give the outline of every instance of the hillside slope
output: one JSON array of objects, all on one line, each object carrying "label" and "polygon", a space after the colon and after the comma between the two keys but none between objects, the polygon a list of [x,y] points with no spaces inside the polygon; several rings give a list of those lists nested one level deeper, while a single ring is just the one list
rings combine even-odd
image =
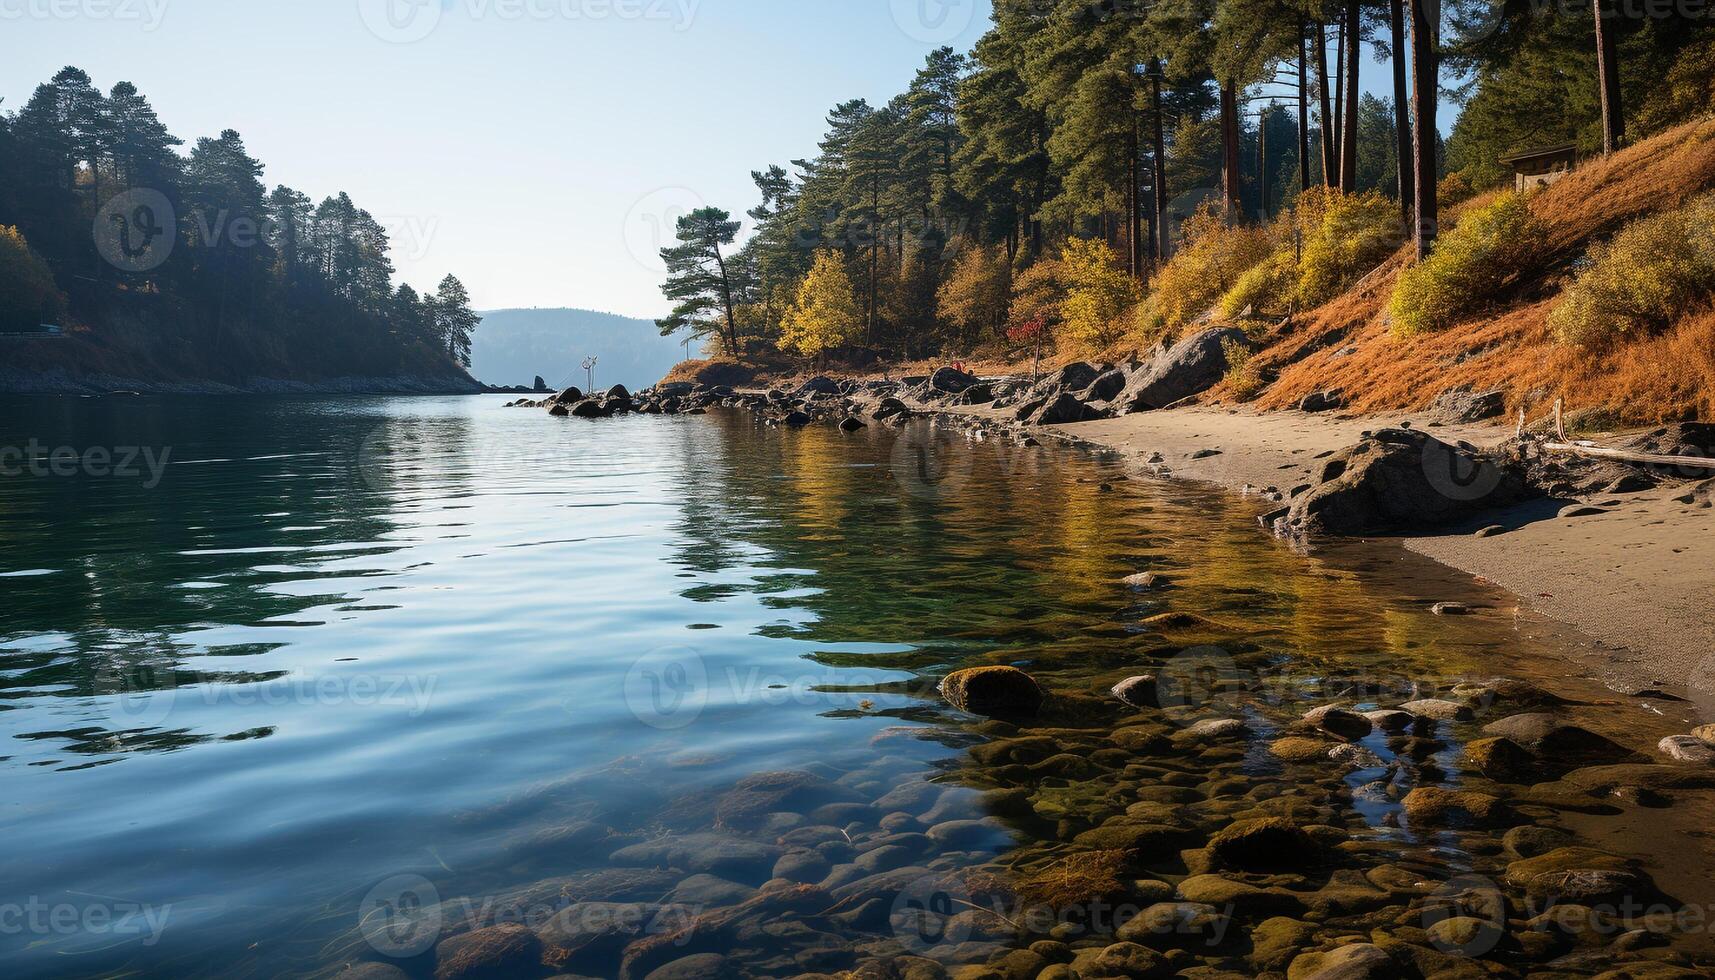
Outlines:
[{"label": "hillside slope", "polygon": [[[1392,332],[1385,308],[1409,253],[1405,247],[1358,288],[1269,332],[1254,364],[1274,380],[1255,400],[1257,408],[1290,408],[1311,392],[1334,389],[1345,393],[1350,408],[1367,412],[1424,408],[1445,392],[1461,388],[1504,391],[1510,415],[1522,407],[1535,418],[1561,397],[1570,409],[1606,409],[1619,421],[1641,423],[1715,417],[1715,304],[1694,304],[1665,332],[1594,351],[1558,343],[1547,320],[1578,261],[1631,220],[1680,205],[1715,185],[1715,118],[1672,129],[1609,158],[1593,160],[1530,199],[1530,208],[1548,227],[1548,245],[1537,272],[1514,284],[1490,307],[1438,333],[1402,338]],[[1213,391],[1209,400],[1233,400],[1231,390]]]}]

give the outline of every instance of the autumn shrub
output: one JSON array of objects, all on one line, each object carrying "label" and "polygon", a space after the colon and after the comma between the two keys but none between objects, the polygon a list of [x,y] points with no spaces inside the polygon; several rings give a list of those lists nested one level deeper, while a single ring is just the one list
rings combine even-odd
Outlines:
[{"label": "autumn shrub", "polygon": [[1066,296],[1061,308],[1061,335],[1072,344],[1092,353],[1108,347],[1120,339],[1128,329],[1127,316],[1139,299],[1138,282],[1119,265],[1117,257],[1107,243],[1098,239],[1073,239],[1066,241],[1061,254],[1062,275],[1066,286]]},{"label": "autumn shrub", "polygon": [[1256,314],[1282,311],[1286,306],[1297,289],[1297,271],[1291,251],[1278,252],[1241,274],[1236,284],[1220,298],[1219,311],[1222,317],[1229,320],[1241,319],[1248,310]]},{"label": "autumn shrub", "polygon": [[1546,226],[1533,214],[1525,196],[1507,191],[1488,204],[1467,210],[1456,225],[1439,239],[1428,259],[1402,271],[1388,306],[1395,333],[1405,336],[1440,330],[1492,300],[1508,282],[1538,261],[1546,243]]},{"label": "autumn shrub", "polygon": [[1266,384],[1255,363],[1253,350],[1250,345],[1234,338],[1222,340],[1221,346],[1228,365],[1224,379],[1228,392],[1241,401],[1247,401],[1254,397]]},{"label": "autumn shrub", "polygon": [[1470,176],[1464,171],[1453,171],[1442,178],[1437,185],[1437,200],[1440,208],[1452,208],[1476,196],[1477,190]]},{"label": "autumn shrub", "polygon": [[1296,299],[1301,307],[1316,307],[1341,294],[1392,254],[1404,240],[1399,205],[1376,191],[1349,194],[1323,187],[1302,193],[1292,215],[1303,245],[1297,265]]},{"label": "autumn shrub", "polygon": [[1151,283],[1153,306],[1168,330],[1176,331],[1213,309],[1224,295],[1235,287],[1245,273],[1269,258],[1275,249],[1276,231],[1270,226],[1227,223],[1216,209],[1207,206],[1186,220],[1182,228],[1183,240],[1178,251],[1162,268]]},{"label": "autumn shrub", "polygon": [[0,225],[0,325],[31,327],[57,318],[64,306],[64,300],[47,265],[31,247],[16,227]]},{"label": "autumn shrub", "polygon": [[1706,193],[1680,208],[1635,221],[1620,231],[1610,242],[1592,248],[1587,263],[1550,315],[1550,323],[1561,342],[1584,346],[1596,346],[1659,332],[1715,289],[1715,193]]}]

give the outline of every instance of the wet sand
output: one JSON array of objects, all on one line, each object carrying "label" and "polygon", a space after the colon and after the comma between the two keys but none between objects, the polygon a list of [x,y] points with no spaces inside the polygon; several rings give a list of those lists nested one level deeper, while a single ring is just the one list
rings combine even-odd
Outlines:
[{"label": "wet sand", "polygon": [[[1586,502],[1610,507],[1604,515],[1564,519],[1555,516],[1566,501],[1532,503],[1404,542],[1410,549],[1514,592],[1529,606],[1614,648],[1610,684],[1632,690],[1655,686],[1687,691],[1702,707],[1715,709],[1715,618],[1709,615],[1710,596],[1715,596],[1715,511],[1673,501],[1685,491],[1665,487],[1633,495],[1596,497]],[[1480,446],[1496,445],[1513,434],[1510,425],[1434,425],[1428,416],[1405,414],[1381,416],[1323,415],[1202,407],[1188,407],[1049,428],[1056,432],[1117,450],[1148,470],[1238,490],[1275,488],[1284,493],[1310,481],[1319,456],[1354,444],[1363,431],[1408,421],[1444,440],[1463,439]],[[1485,539],[1473,536],[1478,528],[1499,524],[1509,532]],[[1157,467],[1145,464],[1155,453],[1163,459]],[[1206,449],[1220,455],[1192,459]]]}]

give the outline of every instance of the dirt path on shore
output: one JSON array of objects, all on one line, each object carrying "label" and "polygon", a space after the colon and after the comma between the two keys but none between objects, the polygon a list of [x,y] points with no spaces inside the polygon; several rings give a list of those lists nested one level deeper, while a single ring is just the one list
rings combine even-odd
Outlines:
[{"label": "dirt path on shore", "polygon": [[[1616,649],[1612,682],[1623,687],[1654,686],[1689,692],[1708,712],[1715,702],[1715,511],[1673,501],[1684,491],[1664,487],[1642,493],[1591,498],[1609,512],[1579,518],[1558,518],[1562,502],[1540,501],[1484,516],[1479,522],[1404,541],[1409,549],[1510,590],[1533,608]],[[1497,444],[1511,434],[1509,427],[1490,425],[1437,426],[1427,417],[1408,414],[1362,417],[1191,407],[1055,427],[1050,430],[1123,452],[1147,471],[1239,489],[1276,487],[1285,494],[1310,481],[1319,456],[1355,444],[1363,431],[1408,420],[1444,440],[1463,439],[1481,446]],[[1486,539],[1473,536],[1478,528],[1497,524],[1510,530]],[[1157,453],[1161,463],[1146,464]],[[1192,458],[1209,450],[1219,454]]]}]

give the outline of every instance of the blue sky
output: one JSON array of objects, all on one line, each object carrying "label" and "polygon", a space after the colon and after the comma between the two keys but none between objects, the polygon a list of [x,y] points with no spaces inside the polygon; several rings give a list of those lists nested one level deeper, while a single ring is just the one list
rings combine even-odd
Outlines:
[{"label": "blue sky", "polygon": [[[967,50],[988,25],[988,0],[0,0],[6,57],[0,60],[0,94],[13,112],[39,83],[68,63],[84,68],[104,91],[120,79],[137,83],[175,134],[188,141],[234,127],[268,168],[264,178],[321,197],[343,189],[390,228],[401,278],[423,289],[453,271],[465,281],[479,307],[575,306],[647,317],[664,313],[657,249],[677,215],[704,202],[741,214],[755,202],[749,170],[813,154],[827,108],[855,96],[882,102],[904,88],[928,52],[943,43]],[[1385,90],[1388,72],[1365,52],[1366,89]]]}]

